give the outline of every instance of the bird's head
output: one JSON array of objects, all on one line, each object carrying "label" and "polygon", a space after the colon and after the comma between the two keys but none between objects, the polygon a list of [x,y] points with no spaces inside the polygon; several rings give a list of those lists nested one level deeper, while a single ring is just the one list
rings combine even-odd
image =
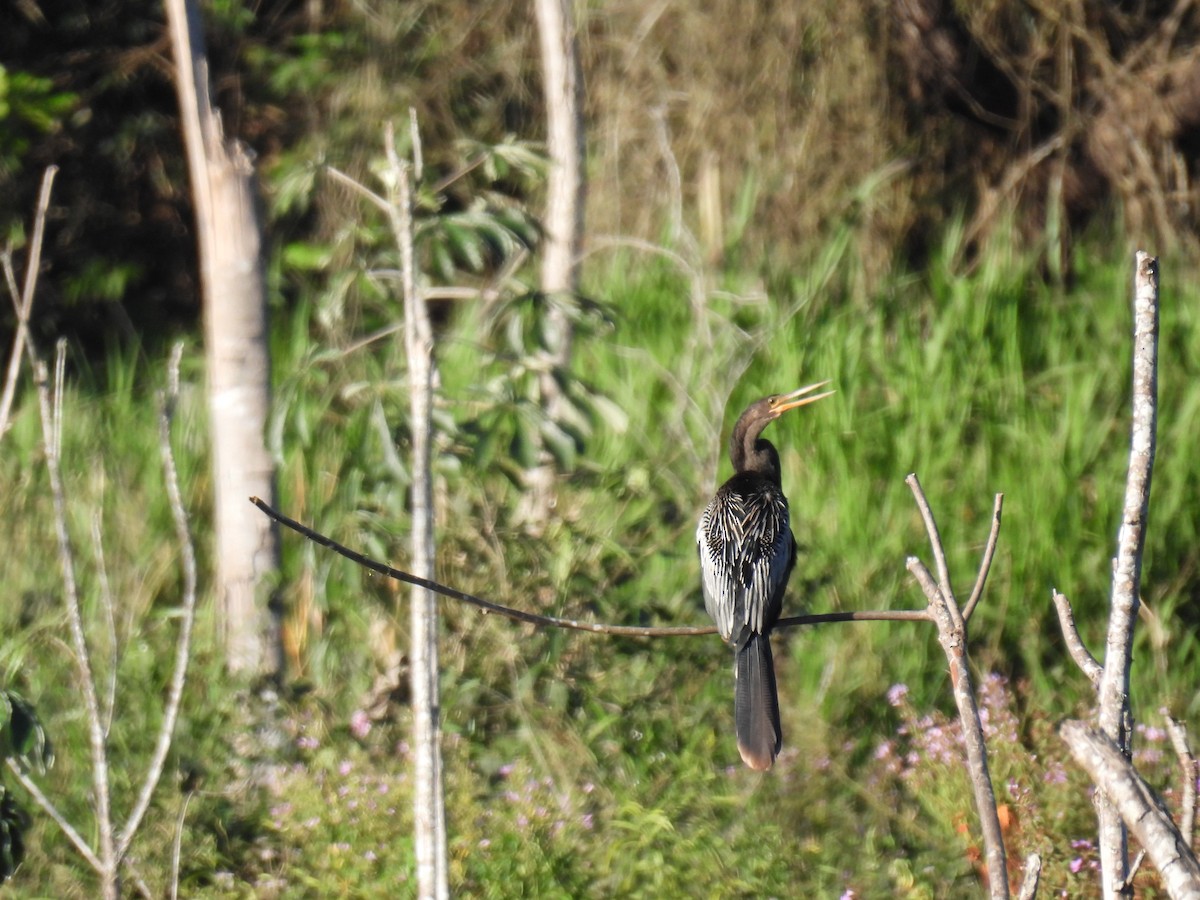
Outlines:
[{"label": "bird's head", "polygon": [[827,380],[805,386],[787,394],[772,395],[755,402],[743,412],[733,430],[730,443],[730,455],[736,472],[753,469],[770,472],[778,478],[778,457],[770,443],[759,438],[766,425],[780,417],[784,412],[810,404],[832,395],[833,391],[813,393],[831,383]]}]

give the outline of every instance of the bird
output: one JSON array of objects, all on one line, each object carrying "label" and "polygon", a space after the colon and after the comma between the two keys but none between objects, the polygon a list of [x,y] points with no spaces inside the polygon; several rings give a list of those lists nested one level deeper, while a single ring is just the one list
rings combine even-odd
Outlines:
[{"label": "bird", "polygon": [[824,380],[789,393],[769,396],[753,403],[739,417],[730,438],[729,455],[735,472],[718,490],[701,515],[696,534],[705,607],[723,640],[734,648],[735,724],[738,748],[743,762],[754,771],[770,770],[783,745],[777,691],[770,641],[771,632],[780,617],[784,593],[796,559],[796,543],[790,527],[788,502],[782,488],[779,456],[774,446],[760,435],[766,426],[787,411],[821,400],[835,392],[814,393],[830,383]]}]

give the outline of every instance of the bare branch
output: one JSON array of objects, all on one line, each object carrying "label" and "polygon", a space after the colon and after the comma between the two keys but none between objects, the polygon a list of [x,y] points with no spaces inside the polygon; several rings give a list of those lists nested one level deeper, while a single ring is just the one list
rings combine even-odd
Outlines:
[{"label": "bare branch", "polygon": [[135,805],[120,835],[116,850],[118,860],[125,855],[148,808],[161,776],[171,744],[182,698],[190,656],[190,647],[197,596],[197,571],[194,547],[180,489],[178,472],[170,440],[170,429],[179,390],[179,368],[183,347],[181,342],[173,347],[168,369],[168,389],[160,400],[159,431],[159,446],[167,491],[180,549],[183,578],[182,618],[176,646],[175,666],[154,753]]},{"label": "bare branch", "polygon": [[1173,898],[1200,898],[1200,866],[1162,804],[1150,788],[1141,778],[1116,742],[1080,721],[1067,721],[1060,728],[1060,735],[1067,744],[1074,758],[1106,796],[1145,850],[1161,876],[1168,894]]},{"label": "bare branch", "polygon": [[[940,584],[935,582],[927,567],[916,556],[907,559],[907,567],[919,583],[928,601],[928,610],[938,629],[938,639],[948,661],[952,690],[959,716],[967,757],[966,763],[984,841],[990,894],[993,900],[1007,900],[1009,893],[1006,855],[995,796],[988,765],[986,743],[972,681],[967,653],[967,632],[965,616],[960,612],[951,589],[944,548],[931,510],[915,473],[905,478],[913,493],[924,520],[935,558],[941,575]],[[998,533],[1002,497],[997,495],[994,508],[992,532],[972,598],[973,604],[978,602],[990,563]]]},{"label": "bare branch", "polygon": [[11,425],[10,416],[20,369],[22,351],[28,340],[28,328],[40,265],[46,215],[49,205],[53,181],[58,170],[57,166],[49,166],[44,173],[35,213],[33,230],[26,262],[24,286],[18,303],[15,291],[15,278],[12,274],[10,257],[6,259],[5,267],[17,314],[17,325],[2,394],[0,394],[0,438],[5,434]]},{"label": "bare branch", "polygon": [[905,480],[912,491],[925,524],[931,544],[938,573],[939,585],[943,598],[948,602],[948,611],[958,628],[963,626],[963,616],[953,595],[944,548],[934,516],[915,473],[910,473]]},{"label": "bare branch", "polygon": [[387,200],[365,186],[350,176],[331,166],[326,166],[325,171],[336,180],[350,188],[385,213],[390,215],[390,207]]},{"label": "bare branch", "polygon": [[[34,378],[37,390],[48,474],[50,483],[68,621],[72,637],[80,688],[83,694],[91,752],[94,797],[100,844],[100,874],[108,895],[116,870],[116,862],[108,777],[107,745],[83,623],[75,569],[75,556],[67,525],[66,502],[60,467],[60,442],[55,423],[61,419],[61,399],[57,405],[53,403],[45,365],[39,360],[34,363]],[[55,392],[61,397],[61,379],[55,386]]]},{"label": "bare branch", "polygon": [[181,849],[184,828],[188,810],[195,792],[189,792],[184,798],[176,825],[172,846],[170,892],[171,900],[177,900],[178,896]]},{"label": "bare branch", "polygon": [[110,733],[115,710],[120,650],[115,619],[115,605],[109,579],[103,544],[103,528],[102,505],[93,514],[91,531],[94,557],[100,596],[100,603],[103,610],[109,646],[108,674],[103,707],[104,731],[106,738]]},{"label": "bare branch", "polygon": [[[649,638],[709,635],[717,633],[715,625],[654,627],[611,625],[536,614],[500,605],[429,579],[425,579],[369,558],[307,527],[275,510],[259,498],[253,496],[249,501],[274,521],[374,572],[479,608],[486,614],[494,614],[539,627],[549,627],[611,635]],[[775,628],[853,621],[932,621],[929,611],[923,610],[906,610],[852,611],[782,617]]]},{"label": "bare branch", "polygon": [[30,795],[34,801],[60,828],[68,839],[84,859],[99,873],[103,873],[104,865],[92,849],[37,785],[20,767],[14,758],[10,757],[5,760],[9,769],[17,780]]},{"label": "bare branch", "polygon": [[1167,731],[1181,766],[1182,785],[1179,829],[1186,844],[1190,849],[1193,844],[1197,794],[1196,784],[1198,775],[1196,760],[1191,749],[1186,729],[1179,721],[1167,716],[1165,718]]},{"label": "bare branch", "polygon": [[1070,601],[1057,590],[1052,590],[1052,597],[1058,616],[1060,627],[1070,655],[1094,687],[1098,688],[1104,669],[1083,643],[1076,626]]},{"label": "bare branch", "polygon": [[[1098,724],[1101,731],[1124,753],[1129,752],[1129,683],[1134,625],[1137,617],[1142,561],[1156,440],[1158,305],[1159,261],[1140,250],[1135,257],[1134,292],[1134,334],[1131,447],[1121,525],[1113,571],[1111,604],[1102,677],[1099,686]],[[1105,900],[1114,898],[1127,877],[1127,834],[1113,806],[1102,796],[1098,798],[1100,852]]]},{"label": "bare branch", "polygon": [[1023,880],[1018,895],[1018,900],[1035,900],[1039,885],[1042,862],[1040,856],[1036,853],[1031,853],[1026,860]]},{"label": "bare branch", "polygon": [[1132,892],[1134,881],[1143,863],[1147,857],[1147,851],[1143,848],[1137,853],[1129,867],[1129,870],[1123,883],[1119,886],[1119,890],[1128,893]]},{"label": "bare branch", "polygon": [[974,587],[966,605],[963,609],[962,614],[964,621],[968,622],[981,598],[992,563],[998,542],[1004,494],[998,492],[995,496],[991,528]]}]

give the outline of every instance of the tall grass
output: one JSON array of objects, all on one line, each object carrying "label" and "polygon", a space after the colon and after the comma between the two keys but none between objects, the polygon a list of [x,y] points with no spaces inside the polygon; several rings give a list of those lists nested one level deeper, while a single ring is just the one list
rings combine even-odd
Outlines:
[{"label": "tall grass", "polygon": [[[928,272],[893,272],[880,292],[864,293],[851,242],[840,235],[767,299],[757,283],[615,250],[593,260],[588,290],[607,315],[578,346],[576,373],[611,403],[591,417],[585,449],[562,482],[556,524],[534,541],[512,515],[519,496],[508,446],[474,430],[483,406],[503,407],[504,358],[484,310],[460,309],[440,336],[439,571],[444,581],[515,606],[617,622],[702,623],[693,540],[696,515],[728,468],[723,442],[734,417],[752,398],[830,377],[836,396],[771,425],[803,554],[786,603],[790,611],[921,606],[903,567],[906,555],[926,553],[922,528],[903,477],[917,471],[937,512],[959,590],[968,591],[987,531],[993,492],[1006,493],[1001,547],[971,635],[976,665],[1006,675],[1019,739],[994,748],[1009,782],[1038,789],[1055,746],[1049,722],[1074,710],[1088,687],[1066,659],[1049,610],[1052,585],[1073,598],[1084,638],[1098,653],[1127,452],[1131,260],[1097,241],[1078,249],[1076,284],[1055,289],[1032,261],[990,250],[965,277],[949,269],[958,251],[953,231]],[[970,806],[946,776],[895,776],[879,758],[880,744],[950,703],[932,629],[918,624],[856,624],[788,631],[777,643],[785,750],[774,773],[760,778],[735,765],[729,652],[716,638],[644,641],[536,631],[446,605],[443,687],[454,880],[470,895],[662,896],[696,889],[713,895],[916,896],[960,895],[977,883],[969,849]],[[186,706],[177,769],[204,772],[186,824],[183,874],[191,895],[394,895],[409,854],[404,694],[368,725],[354,715],[389,653],[405,641],[394,588],[295,538],[284,540],[293,663],[311,692],[291,699],[289,765],[274,798],[239,790],[228,767],[237,737],[221,730],[238,694],[218,676],[212,630],[201,627],[198,686]],[[305,306],[276,326],[277,410],[272,432],[284,509],[346,543],[404,566],[406,487],[403,365],[395,342],[335,347]],[[144,402],[157,367],[125,360],[104,378],[84,379],[68,399],[66,463],[73,461],[74,526],[84,534],[93,509],[105,509],[106,552],[132,633],[121,663],[132,696],[166,681],[158,624],[171,614],[170,523],[154,477],[152,405]],[[1195,723],[1197,657],[1189,601],[1197,591],[1196,461],[1188,439],[1198,429],[1200,326],[1184,273],[1165,260],[1160,434],[1133,689],[1135,716],[1165,705]],[[72,815],[87,820],[83,741],[60,643],[54,556],[31,407],[8,436],[0,508],[14,526],[0,572],[18,602],[4,606],[3,672],[37,704],[59,748],[60,765],[48,782]],[[41,828],[9,894],[87,892],[53,830]],[[1052,795],[1067,817],[1036,816],[1010,849],[1041,848],[1065,868],[1088,808],[1082,790]],[[183,412],[180,459],[202,548],[207,514],[203,413],[198,403]],[[167,831],[141,849],[153,884],[162,884]],[[137,715],[113,727],[123,752],[144,755]],[[889,686],[906,684],[908,708],[888,703]],[[159,801],[172,816],[183,800],[170,794]]]}]

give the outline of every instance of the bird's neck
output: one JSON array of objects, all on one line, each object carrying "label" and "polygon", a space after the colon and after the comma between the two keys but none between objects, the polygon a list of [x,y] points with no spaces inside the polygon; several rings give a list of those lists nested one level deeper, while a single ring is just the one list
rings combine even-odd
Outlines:
[{"label": "bird's neck", "polygon": [[768,440],[755,436],[746,435],[743,440],[731,442],[730,455],[736,473],[750,473],[760,475],[767,478],[777,485],[781,484],[779,458],[776,449]]}]

